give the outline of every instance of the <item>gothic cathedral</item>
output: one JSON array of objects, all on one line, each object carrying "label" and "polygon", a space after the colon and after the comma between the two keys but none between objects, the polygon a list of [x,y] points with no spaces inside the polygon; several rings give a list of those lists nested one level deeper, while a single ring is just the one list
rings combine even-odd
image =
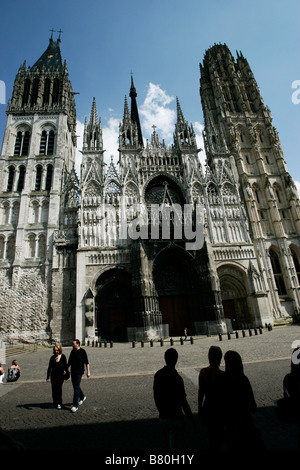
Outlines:
[{"label": "gothic cathedral", "polygon": [[193,126],[186,121],[178,98],[173,144],[167,147],[154,128],[150,141],[143,138],[138,109],[136,88],[132,78],[128,100],[125,96],[123,118],[119,127],[119,164],[112,159],[108,166],[104,161],[105,144],[94,98],[89,119],[85,121],[80,176],[75,172],[76,138],[76,106],[66,63],[61,60],[60,39],[54,41],[52,37],[46,50],[32,67],[22,64],[16,76],[12,96],[7,107],[7,118],[0,163],[0,337],[70,344],[73,338],[124,341],[180,336],[187,327],[189,335],[224,333],[229,331],[283,321],[298,321],[300,310],[299,286],[300,276],[300,208],[298,194],[286,167],[280,142],[269,109],[265,106],[249,64],[240,52],[234,58],[226,45],[215,45],[207,50],[200,68],[200,93],[205,125],[204,137],[206,157],[206,169],[201,165]]}]

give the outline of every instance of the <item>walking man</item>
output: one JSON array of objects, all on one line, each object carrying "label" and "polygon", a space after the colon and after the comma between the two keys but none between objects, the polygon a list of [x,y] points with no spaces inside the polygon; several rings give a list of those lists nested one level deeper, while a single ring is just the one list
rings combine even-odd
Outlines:
[{"label": "walking man", "polygon": [[86,367],[87,377],[90,377],[90,369],[88,357],[86,351],[80,347],[80,341],[76,338],[73,342],[73,349],[70,354],[68,362],[68,368],[71,367],[71,379],[74,391],[73,400],[73,405],[71,409],[71,412],[75,413],[78,409],[78,405],[82,405],[86,398],[86,397],[81,388],[81,380]]},{"label": "walking man", "polygon": [[187,401],[185,389],[183,380],[175,368],[178,358],[178,352],[173,348],[169,348],[165,353],[165,359],[166,365],[157,372],[154,377],[154,400],[159,413],[159,417],[164,430],[168,450],[173,451],[184,448],[184,414],[189,418],[196,432],[196,424],[190,407]]}]

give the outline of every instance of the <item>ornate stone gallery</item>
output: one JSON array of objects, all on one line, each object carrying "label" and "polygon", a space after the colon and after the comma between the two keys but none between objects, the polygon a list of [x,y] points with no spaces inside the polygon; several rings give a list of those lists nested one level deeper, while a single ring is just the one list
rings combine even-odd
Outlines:
[{"label": "ornate stone gallery", "polygon": [[154,125],[151,140],[144,140],[139,117],[135,84],[131,78],[129,98],[125,97],[123,118],[119,128],[119,165],[112,158],[109,165],[104,164],[105,144],[94,98],[89,119],[85,121],[80,176],[75,171],[76,135],[76,106],[66,63],[61,60],[60,42],[51,37],[47,48],[33,66],[22,65],[16,76],[12,96],[7,107],[7,120],[0,162],[0,337],[70,344],[73,337],[119,341],[126,341],[183,335],[184,327],[192,335],[222,332],[299,318],[300,232],[299,198],[293,181],[287,170],[282,149],[269,109],[265,106],[249,64],[240,52],[235,59],[226,45],[215,45],[208,49],[200,66],[200,94],[205,126],[204,137],[207,164],[202,167],[193,126],[186,121],[178,98],[173,144],[169,147],[161,141]]}]

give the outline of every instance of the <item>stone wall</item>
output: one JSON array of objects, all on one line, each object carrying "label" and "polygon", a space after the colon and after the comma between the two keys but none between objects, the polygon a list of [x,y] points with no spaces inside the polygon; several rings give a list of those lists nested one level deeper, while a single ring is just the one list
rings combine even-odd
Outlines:
[{"label": "stone wall", "polygon": [[48,340],[47,332],[48,328],[47,303],[47,290],[43,282],[37,269],[31,268],[27,270],[20,269],[17,273],[14,273],[13,282],[11,282],[6,270],[0,270],[0,338],[3,340],[10,339],[19,339],[29,341],[36,341],[43,342]]}]

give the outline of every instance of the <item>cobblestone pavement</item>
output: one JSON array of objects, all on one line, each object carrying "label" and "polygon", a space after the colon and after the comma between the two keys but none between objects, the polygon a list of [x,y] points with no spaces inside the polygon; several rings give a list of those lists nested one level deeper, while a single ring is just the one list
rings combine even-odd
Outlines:
[{"label": "cobblestone pavement", "polygon": [[[84,346],[88,354],[91,367],[91,377],[82,379],[82,387],[88,398],[75,414],[70,413],[73,392],[70,380],[64,384],[63,392],[64,402],[62,410],[53,409],[51,401],[51,385],[45,381],[47,368],[52,349],[44,348],[32,353],[22,354],[16,357],[21,368],[22,374],[20,380],[14,384],[3,383],[0,388],[1,427],[13,438],[23,443],[26,450],[89,450],[109,452],[160,451],[164,450],[160,425],[153,399],[152,387],[154,373],[164,365],[164,353],[171,343],[165,340],[163,346],[156,342],[151,348],[148,342],[143,347],[137,343],[134,348],[131,343],[115,344],[111,347],[98,347]],[[179,340],[173,343],[179,354],[178,370],[184,379],[188,400],[194,414],[197,414],[197,382],[200,368],[207,365],[207,354],[210,345],[219,345],[224,353],[231,348],[240,353],[244,363],[245,373],[249,378],[253,388],[258,407],[255,418],[255,422],[260,431],[267,450],[299,450],[299,429],[297,425],[279,423],[275,413],[275,403],[282,395],[282,381],[285,374],[289,371],[293,340],[300,340],[300,325],[277,326],[271,331],[264,329],[262,334],[249,336],[236,338],[233,334],[231,340],[224,336],[221,342],[218,337],[207,337],[195,338],[192,344],[189,340],[182,345]],[[187,440],[185,450],[195,452],[207,449],[206,433],[199,422],[197,434],[192,432],[187,422]],[[72,348],[64,348],[64,353],[68,356]]]}]

